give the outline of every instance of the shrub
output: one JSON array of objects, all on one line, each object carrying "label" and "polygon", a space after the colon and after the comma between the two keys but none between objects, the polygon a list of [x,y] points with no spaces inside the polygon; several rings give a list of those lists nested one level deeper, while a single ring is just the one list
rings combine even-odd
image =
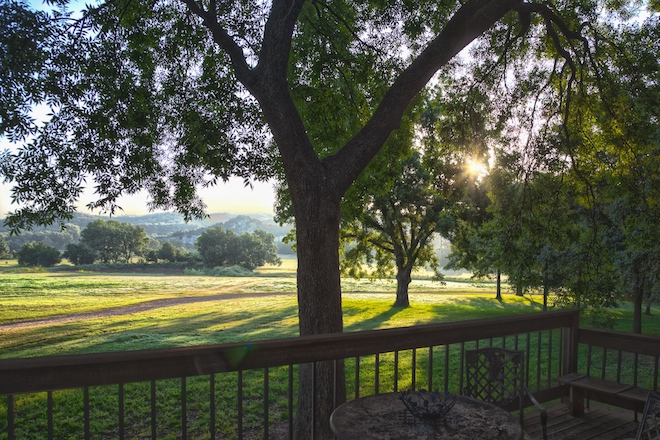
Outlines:
[{"label": "shrub", "polygon": [[60,251],[52,247],[46,245],[42,242],[30,242],[21,247],[17,253],[17,257],[19,265],[26,266],[37,266],[48,267],[53,266],[61,262],[61,255]]}]

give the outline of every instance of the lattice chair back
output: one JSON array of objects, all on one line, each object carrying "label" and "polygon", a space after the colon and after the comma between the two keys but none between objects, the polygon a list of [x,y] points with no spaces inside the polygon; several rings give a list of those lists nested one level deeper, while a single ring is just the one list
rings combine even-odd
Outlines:
[{"label": "lattice chair back", "polygon": [[494,347],[488,347],[474,350],[466,350],[465,354],[466,368],[466,383],[464,394],[499,406],[503,406],[520,399],[524,394],[524,352]]},{"label": "lattice chair back", "polygon": [[659,421],[660,413],[660,395],[652,393],[649,393],[645,406],[643,414],[638,431],[636,436],[636,440],[660,440],[660,425]]}]

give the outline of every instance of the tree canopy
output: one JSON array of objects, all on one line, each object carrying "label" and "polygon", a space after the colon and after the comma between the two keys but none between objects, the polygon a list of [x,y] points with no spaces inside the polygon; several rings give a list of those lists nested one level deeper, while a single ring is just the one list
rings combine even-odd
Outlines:
[{"label": "tree canopy", "polygon": [[[151,197],[151,207],[174,208],[188,216],[202,215],[204,206],[195,189],[235,174],[247,180],[279,175],[286,179],[296,220],[300,333],[304,335],[343,331],[338,257],[341,198],[399,126],[407,107],[439,70],[455,68],[457,73],[472,71],[477,77],[515,79],[522,86],[498,88],[503,113],[510,112],[512,121],[522,122],[523,112],[508,111],[505,102],[528,103],[525,91],[536,90],[547,99],[544,109],[553,125],[567,120],[576,85],[594,76],[588,73],[613,67],[606,57],[591,57],[598,51],[616,50],[619,33],[613,23],[628,21],[644,4],[638,1],[560,1],[551,3],[519,0],[420,1],[394,0],[372,2],[285,0],[126,0],[104,1],[71,15],[68,0],[55,0],[52,12],[36,12],[19,0],[8,0],[1,9],[0,44],[5,57],[0,82],[3,91],[0,112],[2,132],[21,145],[0,156],[0,174],[14,185],[12,194],[19,207],[7,220],[14,230],[71,217],[82,187],[91,180],[98,197],[91,207],[115,210],[118,196],[146,189]],[[318,438],[332,437],[327,422],[336,401],[344,400],[344,390],[328,391],[331,382],[343,383],[341,366],[319,364],[316,369],[317,396],[300,393],[296,437],[308,438],[312,419],[318,424]],[[40,103],[53,114],[44,123],[33,122],[30,109]],[[300,371],[301,390],[311,389],[313,369],[304,367]],[[473,66],[462,66],[456,55],[471,44]],[[598,88],[598,81],[587,81],[585,90]],[[312,402],[316,403],[317,417],[311,417]],[[504,70],[511,65],[518,69],[511,75]],[[600,29],[612,30],[611,38]],[[496,84],[491,79],[478,84]]]},{"label": "tree canopy", "polygon": [[239,266],[252,270],[267,263],[274,264],[281,264],[280,260],[277,256],[277,248],[274,242],[274,235],[258,229],[252,233],[245,233],[240,236],[230,230],[225,230],[219,226],[206,229],[197,239],[195,244],[204,265],[208,267]]},{"label": "tree canopy", "polygon": [[48,267],[53,266],[61,262],[61,255],[60,251],[52,247],[46,245],[42,242],[30,242],[21,247],[16,253],[17,260],[19,265],[30,266],[37,266]]},{"label": "tree canopy", "polygon": [[112,220],[97,219],[87,225],[87,226],[81,233],[81,237],[80,244],[94,251],[96,258],[100,259],[103,263],[114,262],[130,262],[133,256],[140,256],[144,251],[148,242],[148,238],[144,230],[141,226],[137,226]]}]

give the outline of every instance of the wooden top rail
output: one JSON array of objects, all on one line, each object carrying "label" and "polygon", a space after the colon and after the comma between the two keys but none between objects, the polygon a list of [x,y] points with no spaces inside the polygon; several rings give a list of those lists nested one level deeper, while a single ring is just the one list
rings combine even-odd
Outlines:
[{"label": "wooden top rail", "polygon": [[660,337],[607,330],[594,329],[590,328],[580,328],[578,332],[578,343],[618,350],[625,352],[635,353],[652,356],[660,356]]},{"label": "wooden top rail", "polygon": [[525,314],[521,315],[399,328],[301,337],[253,342],[187,347],[169,349],[129,351],[80,355],[70,355],[33,358],[0,360],[0,394],[11,394],[73,388],[185,377],[199,375],[348,358],[364,355],[433,346],[561,328],[578,329],[578,311],[569,310]]}]

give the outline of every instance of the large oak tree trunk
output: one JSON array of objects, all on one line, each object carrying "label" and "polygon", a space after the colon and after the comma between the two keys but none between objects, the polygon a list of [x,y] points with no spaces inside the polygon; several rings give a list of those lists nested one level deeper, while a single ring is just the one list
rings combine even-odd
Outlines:
[{"label": "large oak tree trunk", "polygon": [[[338,250],[339,242],[339,200],[332,200],[332,197],[311,197],[297,201],[295,206],[298,262],[298,288],[299,324],[301,336],[329,333],[338,333],[343,331],[339,262]],[[333,439],[329,424],[329,418],[336,405],[343,403],[346,395],[343,363],[330,361],[311,365],[300,365],[298,413],[296,418],[295,439],[304,440],[312,438],[313,429],[315,439]]]},{"label": "large oak tree trunk", "polygon": [[412,268],[406,267],[402,267],[404,268],[399,268],[396,276],[397,282],[397,287],[396,300],[394,304],[395,307],[409,307],[409,285],[411,282],[411,276]]}]

